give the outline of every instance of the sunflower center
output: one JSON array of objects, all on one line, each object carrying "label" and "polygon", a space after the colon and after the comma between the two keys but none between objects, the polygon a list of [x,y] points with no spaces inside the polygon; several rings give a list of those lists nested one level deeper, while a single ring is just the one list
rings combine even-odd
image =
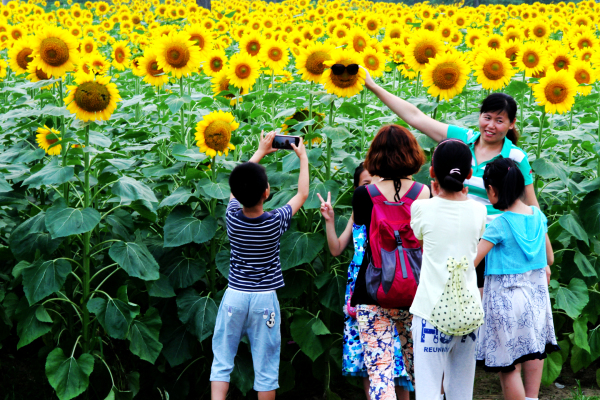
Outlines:
[{"label": "sunflower center", "polygon": [[240,64],[236,66],[235,71],[236,76],[241,79],[245,79],[249,77],[251,73],[251,68],[246,64]]},{"label": "sunflower center", "polygon": [[392,31],[390,35],[390,38],[400,38],[400,31],[396,30],[394,31]]},{"label": "sunflower center", "polygon": [[247,47],[247,51],[250,55],[255,56],[259,53],[260,49],[260,45],[259,43],[255,41],[252,41],[248,43]]},{"label": "sunflower center", "polygon": [[19,39],[21,36],[21,32],[17,31],[13,31],[12,34],[13,38],[15,39]]},{"label": "sunflower center", "polygon": [[449,29],[446,28],[442,30],[442,36],[446,38],[450,36],[451,32]]},{"label": "sunflower center", "polygon": [[216,72],[220,71],[223,65],[221,59],[217,58],[212,60],[211,60],[210,64],[211,68],[212,71]]},{"label": "sunflower center", "polygon": [[123,63],[125,60],[125,54],[123,50],[121,49],[117,49],[115,52],[115,60],[119,63]]},{"label": "sunflower center", "polygon": [[589,47],[589,41],[588,43],[587,39],[585,39],[581,40],[578,44],[578,46],[580,49]]},{"label": "sunflower center", "polygon": [[205,45],[205,41],[203,37],[200,35],[191,35],[191,40],[194,41],[197,46],[201,49],[203,49]]},{"label": "sunflower center", "polygon": [[149,74],[154,77],[164,73],[163,69],[159,69],[158,65],[156,61],[151,62],[148,69],[148,74]]},{"label": "sunflower center", "polygon": [[45,39],[41,42],[40,49],[40,56],[44,62],[54,67],[60,66],[66,63],[69,59],[69,49],[66,43],[62,40],[58,38],[54,37],[50,37]]},{"label": "sunflower center", "polygon": [[580,84],[584,84],[589,83],[590,79],[590,78],[589,74],[585,71],[580,71],[579,73],[575,74],[575,77],[578,83]]},{"label": "sunflower center", "polygon": [[324,71],[325,67],[322,63],[330,59],[329,53],[322,51],[316,51],[307,57],[305,68],[306,67],[307,71],[314,75],[322,75]]},{"label": "sunflower center", "polygon": [[18,64],[20,68],[25,69],[26,69],[28,65],[32,60],[33,58],[29,56],[32,52],[32,50],[28,48],[25,48],[18,53],[16,57],[17,64]]},{"label": "sunflower center", "polygon": [[376,70],[379,66],[379,62],[377,58],[377,57],[372,56],[368,56],[365,61],[366,61],[366,63],[369,67],[371,69]]},{"label": "sunflower center", "polygon": [[76,89],[74,99],[78,107],[88,112],[99,112],[105,110],[110,103],[111,97],[107,87],[96,82],[85,82]]},{"label": "sunflower center", "polygon": [[536,36],[539,37],[543,37],[545,34],[545,30],[543,28],[539,27],[534,31]]},{"label": "sunflower center", "polygon": [[220,120],[216,120],[206,127],[204,134],[205,143],[208,147],[221,152],[228,148],[228,144],[231,138],[231,127],[229,123],[225,121]]},{"label": "sunflower center", "polygon": [[498,48],[499,46],[499,42],[495,40],[493,40],[489,43],[489,47],[494,48]]},{"label": "sunflower center", "polygon": [[166,52],[166,60],[168,64],[175,68],[182,68],[186,66],[190,58],[190,54],[188,49],[184,46],[180,44],[173,44]]},{"label": "sunflower center", "polygon": [[533,68],[537,66],[539,62],[539,58],[537,54],[533,53],[529,53],[524,57],[523,61],[526,67],[531,68]]},{"label": "sunflower center", "polygon": [[449,89],[454,87],[458,81],[460,76],[460,71],[458,67],[455,63],[449,62],[445,62],[439,64],[434,70],[432,75],[433,79],[433,83],[440,89]]},{"label": "sunflower center", "polygon": [[555,68],[556,70],[565,69],[567,66],[567,62],[566,60],[562,58],[558,58],[555,62]]},{"label": "sunflower center", "polygon": [[269,52],[269,59],[271,59],[273,61],[278,61],[282,59],[283,57],[283,53],[280,49],[276,48],[272,48]]},{"label": "sunflower center", "polygon": [[502,64],[496,60],[490,60],[485,63],[483,67],[483,71],[486,77],[491,80],[496,80],[500,79],[504,77],[504,69]]},{"label": "sunflower center", "polygon": [[545,89],[545,95],[547,99],[550,103],[555,104],[562,103],[566,98],[568,94],[568,90],[564,84],[557,82],[555,82],[548,85]]},{"label": "sunflower center", "polygon": [[[353,75],[349,75],[346,70],[340,75],[330,74],[330,78],[333,84],[339,88],[343,88],[342,89],[354,86],[358,79],[359,74]],[[342,60],[341,64],[348,65],[352,62],[343,62]]]},{"label": "sunflower center", "polygon": [[40,80],[49,80],[49,76],[40,69],[36,68],[36,69],[35,73],[37,78]]},{"label": "sunflower center", "polygon": [[414,51],[414,55],[416,59],[419,64],[424,64],[428,63],[430,57],[435,57],[436,53],[436,49],[433,45],[426,43],[417,44]]}]

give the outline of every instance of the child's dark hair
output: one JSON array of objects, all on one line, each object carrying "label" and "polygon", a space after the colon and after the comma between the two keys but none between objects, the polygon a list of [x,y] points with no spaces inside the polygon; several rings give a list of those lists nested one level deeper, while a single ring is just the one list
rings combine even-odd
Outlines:
[{"label": "child's dark hair", "polygon": [[[511,96],[504,93],[492,93],[483,100],[480,110],[480,114],[491,112],[506,112],[510,122],[515,121],[518,106],[515,100]],[[515,126],[507,132],[506,137],[515,145],[517,144],[519,137],[519,133]]]},{"label": "child's dark hair", "polygon": [[464,187],[463,183],[471,171],[472,154],[468,146],[463,142],[457,139],[447,139],[440,142],[433,154],[432,159],[433,168],[437,179],[442,188],[447,191],[456,192],[462,191]]},{"label": "child's dark hair", "polygon": [[360,178],[361,174],[365,171],[364,162],[361,162],[356,168],[354,172],[354,177],[353,175],[354,183],[354,187],[355,189],[359,186],[360,182]]},{"label": "child's dark hair", "polygon": [[231,173],[229,179],[230,188],[233,195],[244,207],[252,207],[258,204],[264,191],[268,188],[268,181],[265,168],[259,164],[251,162],[245,162],[235,167]]},{"label": "child's dark hair", "polygon": [[498,202],[492,206],[499,210],[507,210],[515,201],[523,196],[525,186],[523,175],[513,160],[506,158],[498,158],[486,166],[483,178],[484,185],[487,191],[490,186],[495,188],[497,192]]}]

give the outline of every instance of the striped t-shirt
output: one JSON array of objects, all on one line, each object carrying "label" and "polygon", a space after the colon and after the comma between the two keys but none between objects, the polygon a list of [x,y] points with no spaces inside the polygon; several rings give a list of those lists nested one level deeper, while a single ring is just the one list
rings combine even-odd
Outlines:
[{"label": "striped t-shirt", "polygon": [[292,215],[292,209],[290,204],[270,212],[266,212],[256,218],[249,218],[244,215],[240,204],[236,199],[232,199],[229,203],[226,214],[227,231],[231,247],[229,278],[229,287],[236,290],[248,292],[268,291],[278,289],[284,286],[280,260],[280,236],[289,228]]},{"label": "striped t-shirt", "polygon": [[452,125],[449,125],[447,133],[448,138],[458,139],[464,142],[470,147],[472,155],[472,165],[473,173],[471,179],[465,180],[465,184],[468,188],[468,197],[486,206],[487,210],[487,224],[503,212],[495,209],[489,201],[483,182],[483,175],[487,164],[500,157],[512,159],[523,174],[525,185],[533,184],[532,170],[527,158],[527,154],[521,149],[513,144],[509,139],[505,138],[503,146],[500,154],[487,161],[478,164],[475,155],[475,144],[480,137],[480,133],[473,130]]}]

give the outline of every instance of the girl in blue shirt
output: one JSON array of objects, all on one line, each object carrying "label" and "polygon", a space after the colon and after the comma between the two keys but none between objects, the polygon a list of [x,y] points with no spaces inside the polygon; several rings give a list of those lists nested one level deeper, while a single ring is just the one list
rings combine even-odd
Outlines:
[{"label": "girl in blue shirt", "polygon": [[[475,266],[485,257],[485,281],[483,299],[485,322],[480,331],[476,351],[476,359],[485,361],[485,370],[499,373],[505,400],[538,400],[533,397],[525,397],[525,392],[538,394],[543,368],[543,361],[548,353],[558,350],[548,289],[549,275],[546,270],[554,261],[553,251],[547,235],[547,219],[537,207],[528,206],[521,200],[525,186],[523,174],[512,159],[500,158],[487,165],[483,178],[488,197],[494,208],[502,211],[487,227],[478,248]],[[525,386],[521,378],[521,367],[529,371]]]}]

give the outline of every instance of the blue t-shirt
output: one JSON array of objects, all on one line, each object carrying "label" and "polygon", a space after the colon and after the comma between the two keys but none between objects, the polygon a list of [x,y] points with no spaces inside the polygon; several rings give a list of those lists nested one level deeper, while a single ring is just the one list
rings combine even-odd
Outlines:
[{"label": "blue t-shirt", "polygon": [[229,279],[229,287],[236,290],[248,292],[268,291],[284,287],[280,261],[280,237],[289,228],[292,215],[292,209],[290,204],[270,212],[266,212],[256,218],[249,218],[244,215],[240,204],[236,199],[232,199],[227,206],[226,218],[227,232],[231,247]]},{"label": "blue t-shirt", "polygon": [[489,241],[495,245],[486,257],[486,266],[485,275],[516,274],[547,267],[546,245],[547,219],[543,213],[536,207],[532,207],[533,215],[520,214],[508,211],[501,214],[490,223],[486,229],[482,239]]}]

